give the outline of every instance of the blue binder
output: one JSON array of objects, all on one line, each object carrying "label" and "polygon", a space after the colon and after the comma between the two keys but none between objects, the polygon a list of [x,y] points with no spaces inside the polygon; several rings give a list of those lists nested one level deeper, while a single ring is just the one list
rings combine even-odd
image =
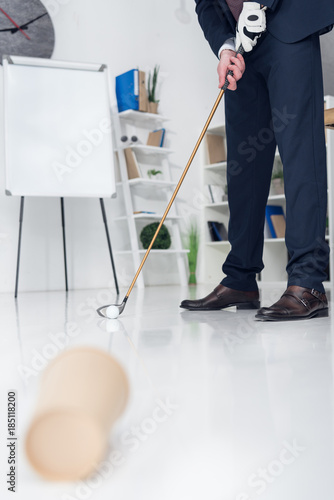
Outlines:
[{"label": "blue binder", "polygon": [[165,135],[165,129],[163,128],[159,129],[161,130],[161,136],[160,147],[164,147],[163,146]]},{"label": "blue binder", "polygon": [[271,218],[272,215],[283,215],[284,217],[284,212],[282,206],[271,205],[267,205],[266,208],[266,218],[269,228],[272,238],[276,238],[277,237]]},{"label": "blue binder", "polygon": [[120,112],[130,109],[137,110],[139,109],[139,73],[138,69],[133,69],[116,77],[116,95],[119,113]]}]

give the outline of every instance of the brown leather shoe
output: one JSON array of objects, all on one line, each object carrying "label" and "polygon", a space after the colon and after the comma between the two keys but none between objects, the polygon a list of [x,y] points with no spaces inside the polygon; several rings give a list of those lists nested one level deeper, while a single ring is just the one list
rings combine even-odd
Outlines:
[{"label": "brown leather shoe", "polygon": [[186,309],[193,311],[198,311],[219,310],[231,306],[237,306],[237,309],[260,309],[259,292],[257,291],[241,291],[228,288],[220,284],[207,296],[198,300],[185,300],[181,302],[180,307]]},{"label": "brown leather shoe", "polygon": [[305,288],[298,286],[289,286],[278,301],[269,307],[264,307],[259,310],[254,318],[264,321],[268,320],[273,321],[308,319],[316,317],[328,317],[328,302],[325,294],[309,288]]}]

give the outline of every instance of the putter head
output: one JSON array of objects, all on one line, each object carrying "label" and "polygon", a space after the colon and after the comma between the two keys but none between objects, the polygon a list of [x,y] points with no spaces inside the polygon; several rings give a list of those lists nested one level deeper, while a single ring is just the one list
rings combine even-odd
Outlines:
[{"label": "putter head", "polygon": [[125,307],[126,301],[126,297],[121,304],[110,304],[102,306],[101,307],[97,309],[97,313],[102,317],[109,319],[111,319],[106,315],[106,311],[108,307],[113,306],[117,308],[118,308],[119,314],[120,315],[121,315]]}]

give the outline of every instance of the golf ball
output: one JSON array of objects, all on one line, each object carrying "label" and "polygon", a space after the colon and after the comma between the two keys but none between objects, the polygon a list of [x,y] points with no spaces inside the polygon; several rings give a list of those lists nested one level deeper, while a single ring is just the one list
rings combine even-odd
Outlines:
[{"label": "golf ball", "polygon": [[119,315],[119,310],[117,306],[111,305],[106,310],[106,316],[111,319],[116,319]]}]

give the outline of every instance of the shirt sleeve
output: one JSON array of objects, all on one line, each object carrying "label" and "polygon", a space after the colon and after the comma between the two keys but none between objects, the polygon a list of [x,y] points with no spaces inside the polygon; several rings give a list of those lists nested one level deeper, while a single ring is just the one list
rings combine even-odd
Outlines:
[{"label": "shirt sleeve", "polygon": [[230,38],[235,37],[235,32],[229,22],[227,17],[230,13],[229,9],[225,3],[219,3],[215,0],[196,0],[196,11],[199,23],[207,40],[216,56],[218,56],[218,53],[223,44]]},{"label": "shirt sleeve", "polygon": [[230,50],[235,51],[235,37],[230,37],[232,38],[227,39],[223,45],[220,48],[218,52],[218,58],[220,59],[221,52],[224,50]]}]

